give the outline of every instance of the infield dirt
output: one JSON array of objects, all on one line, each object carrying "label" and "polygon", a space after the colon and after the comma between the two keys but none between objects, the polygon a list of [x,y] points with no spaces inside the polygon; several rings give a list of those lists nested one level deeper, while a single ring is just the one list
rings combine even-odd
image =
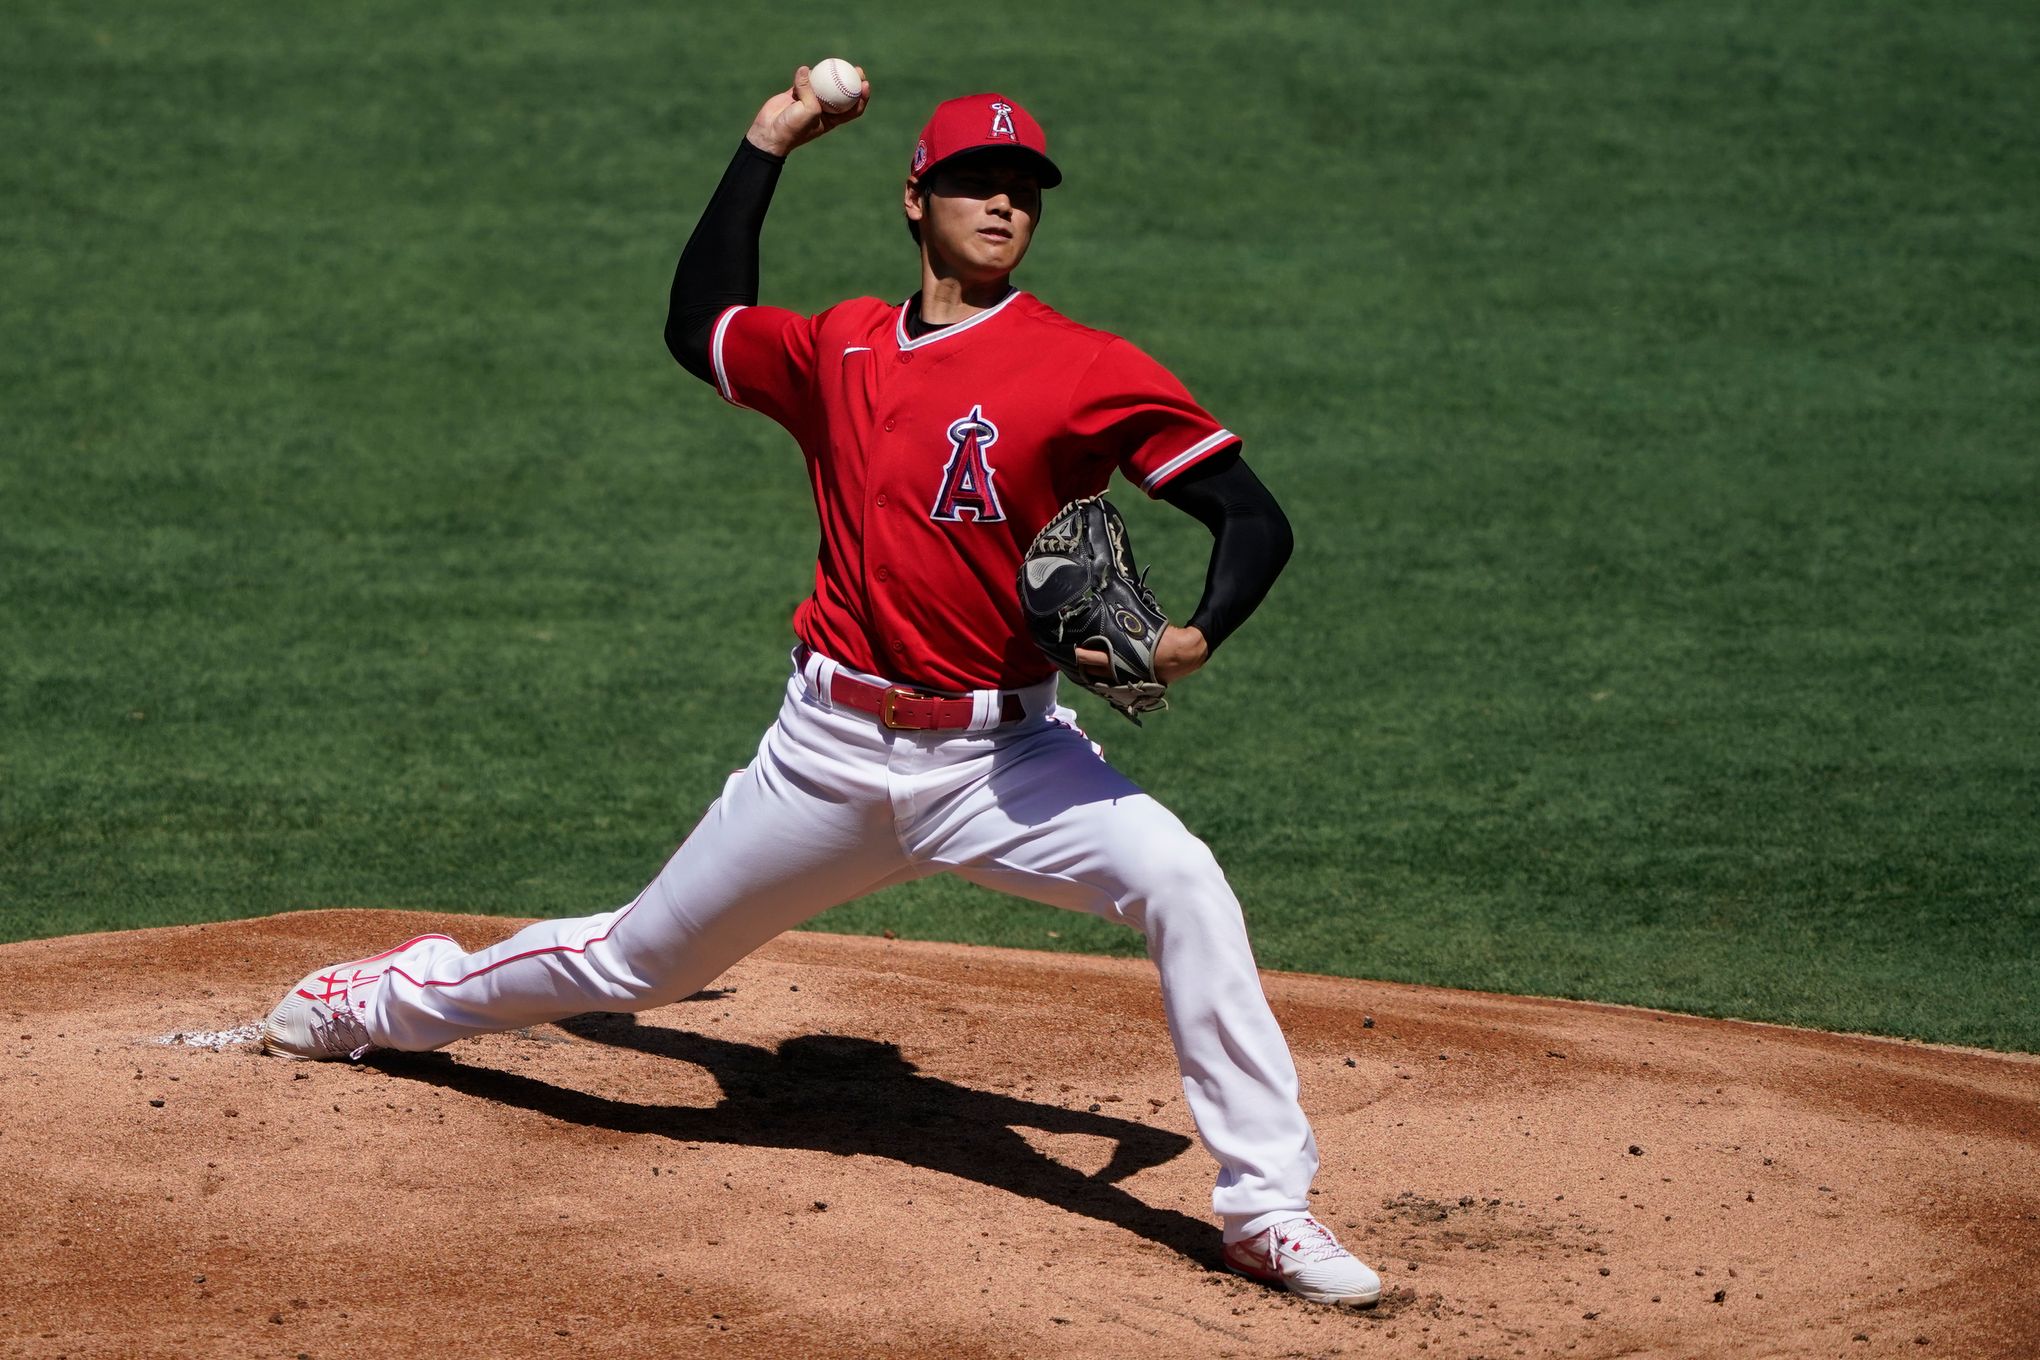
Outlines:
[{"label": "infield dirt", "polygon": [[2040,1060],[1590,1005],[1281,974],[1264,980],[1293,1047],[1324,1156],[1317,1210],[1386,1280],[1381,1304],[1357,1313],[1312,1306],[1222,1273],[1208,1201],[1212,1165],[1194,1139],[1146,963],[811,934],[785,935],[694,999],[636,1017],[593,1017],[355,1065],[265,1060],[248,1042],[252,1024],[303,971],[438,929],[478,947],[522,924],[495,918],[332,911],[0,946],[6,1063],[0,1069],[0,1353],[10,1356],[791,1356],[2031,1356],[2040,1353]]}]

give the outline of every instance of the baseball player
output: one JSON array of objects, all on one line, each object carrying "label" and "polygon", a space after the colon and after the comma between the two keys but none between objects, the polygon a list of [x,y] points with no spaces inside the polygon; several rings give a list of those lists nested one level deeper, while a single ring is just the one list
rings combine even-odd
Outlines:
[{"label": "baseball player", "polygon": [[1145,933],[1193,1120],[1219,1167],[1213,1198],[1229,1267],[1320,1302],[1371,1304],[1381,1284],[1311,1213],[1307,1194],[1320,1161],[1286,1043],[1263,995],[1238,902],[1210,851],[1173,814],[1108,764],[1056,698],[1056,670],[1025,633],[1013,583],[1029,540],[1067,501],[1101,492],[1114,472],[1209,525],[1216,538],[1204,593],[1185,626],[1168,626],[1154,647],[1157,678],[1174,682],[1196,671],[1265,596],[1291,549],[1286,518],[1240,456],[1240,443],[1167,370],[1125,340],[1072,322],[1011,282],[1061,176],[1040,126],[1017,101],[987,92],[940,103],[914,145],[900,205],[919,252],[919,289],[902,303],[857,297],[809,317],[758,303],[759,237],[771,194],[789,154],[865,111],[871,88],[845,113],[825,111],[804,68],[759,110],[678,262],[665,338],[677,361],[731,402],[779,422],[802,450],[822,530],[813,589],[792,618],[797,641],[778,719],[657,877],[627,906],[587,918],[541,922],[477,954],[438,934],[311,974],[288,992],[264,1025],[265,1050],[298,1058],[357,1058],[371,1049],[433,1050],[460,1038],[595,1012],[636,1012],[685,999],[766,941],[837,903],[936,872],[1124,923]]}]

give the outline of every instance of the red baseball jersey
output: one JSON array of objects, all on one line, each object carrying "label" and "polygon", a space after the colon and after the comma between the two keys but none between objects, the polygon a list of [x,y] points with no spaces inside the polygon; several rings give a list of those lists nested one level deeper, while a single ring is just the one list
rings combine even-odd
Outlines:
[{"label": "red baseball jersey", "polygon": [[822,528],[814,591],[795,611],[794,630],[812,648],[858,670],[937,690],[1012,688],[1046,679],[1055,669],[1025,634],[1015,584],[1022,555],[1038,530],[1069,500],[1102,492],[1116,467],[1151,496],[1192,465],[1238,443],[1161,364],[1116,336],[1075,323],[1018,290],[987,311],[913,340],[906,331],[907,305],[855,298],[810,317],[768,306],[733,307],[717,320],[710,347],[717,384],[726,400],[771,416],[795,437],[805,456]]}]

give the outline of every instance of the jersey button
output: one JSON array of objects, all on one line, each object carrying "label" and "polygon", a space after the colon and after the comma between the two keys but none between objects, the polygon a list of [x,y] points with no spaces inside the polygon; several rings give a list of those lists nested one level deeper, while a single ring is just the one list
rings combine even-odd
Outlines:
[{"label": "jersey button", "polygon": [[894,641],[891,645],[892,651],[897,654],[902,654],[907,650],[903,641]]},{"label": "jersey button", "polygon": [[896,422],[889,420],[883,426],[885,431],[890,432],[894,430]]},{"label": "jersey button", "polygon": [[912,357],[910,353],[902,351],[899,355],[899,362],[902,364],[910,363]]},{"label": "jersey button", "polygon": [[875,499],[875,504],[879,507],[884,508],[888,503],[887,497],[883,494],[878,494]]},{"label": "jersey button", "polygon": [[876,579],[882,582],[889,580],[891,575],[888,568],[884,566],[879,566],[875,572]]}]

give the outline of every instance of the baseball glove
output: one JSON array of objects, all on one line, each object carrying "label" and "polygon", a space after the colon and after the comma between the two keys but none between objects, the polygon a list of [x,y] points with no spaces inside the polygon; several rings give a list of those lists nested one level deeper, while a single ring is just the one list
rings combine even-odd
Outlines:
[{"label": "baseball glove", "polygon": [[[1103,698],[1138,726],[1141,714],[1167,707],[1166,685],[1155,676],[1154,651],[1168,620],[1133,561],[1123,518],[1103,497],[1089,497],[1066,504],[1039,533],[1024,556],[1017,585],[1022,612],[1035,643],[1074,683]],[[1075,657],[1079,647],[1103,652],[1110,660],[1110,678],[1087,671]]]}]

